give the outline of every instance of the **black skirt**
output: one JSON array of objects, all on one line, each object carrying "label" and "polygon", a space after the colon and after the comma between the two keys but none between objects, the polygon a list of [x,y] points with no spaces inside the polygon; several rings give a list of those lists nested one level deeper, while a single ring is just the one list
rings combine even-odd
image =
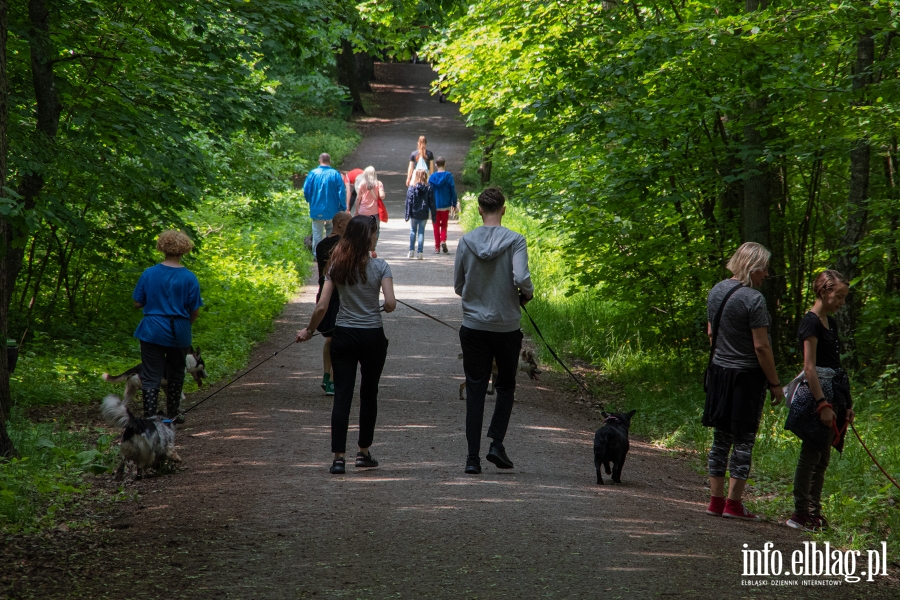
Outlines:
[{"label": "black skirt", "polygon": [[703,425],[716,428],[721,431],[734,434],[745,433],[756,433],[760,422],[766,394],[767,379],[762,369],[740,369],[728,368],[713,364],[711,369],[702,421]]}]

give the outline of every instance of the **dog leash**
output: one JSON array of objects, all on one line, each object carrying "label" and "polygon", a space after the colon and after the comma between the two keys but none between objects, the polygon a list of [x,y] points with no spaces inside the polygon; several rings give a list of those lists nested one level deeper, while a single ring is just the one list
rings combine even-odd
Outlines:
[{"label": "dog leash", "polygon": [[[270,356],[264,359],[228,383],[210,394],[206,397],[185,410],[184,410],[182,414],[186,414],[201,404],[205,402],[221,391],[225,389],[255,369],[271,359],[297,342],[295,341],[277,351],[276,351]],[[314,337],[320,333],[316,332],[309,337]]]},{"label": "dog leash", "polygon": [[[535,321],[528,312],[525,305],[521,305],[534,329],[554,358],[564,369],[569,375],[601,408],[601,413],[605,418],[607,415],[604,404],[577,378],[560,358],[552,347],[544,337]],[[401,304],[439,323],[456,331],[460,331],[457,328],[423,311],[400,300],[396,300]]]},{"label": "dog leash", "polygon": [[459,330],[458,328],[447,323],[411,305],[406,303],[401,300],[395,300],[399,303],[441,324],[458,332]]},{"label": "dog leash", "polygon": [[850,422],[850,426],[863,447],[873,462],[881,471],[894,486],[900,489],[900,485],[895,481],[879,463],[863,441],[854,424]]},{"label": "dog leash", "polygon": [[522,303],[521,308],[525,313],[534,329],[553,357],[564,369],[568,374],[591,398],[597,402],[601,409],[601,415],[607,418],[608,414],[605,410],[605,407],[587,387],[583,384],[581,380],[577,378],[560,358],[552,347],[547,341],[541,332],[538,326],[528,311],[526,306]]}]

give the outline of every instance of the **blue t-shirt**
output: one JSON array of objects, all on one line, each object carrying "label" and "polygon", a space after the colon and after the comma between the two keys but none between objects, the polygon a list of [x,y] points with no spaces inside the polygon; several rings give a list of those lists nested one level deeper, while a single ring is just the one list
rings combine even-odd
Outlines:
[{"label": "blue t-shirt", "polygon": [[[177,268],[158,264],[143,271],[133,293],[133,300],[143,305],[143,318],[133,335],[140,340],[168,347],[185,348],[192,345],[190,314],[203,305],[198,278],[186,268]],[[175,336],[173,339],[173,324]]]}]

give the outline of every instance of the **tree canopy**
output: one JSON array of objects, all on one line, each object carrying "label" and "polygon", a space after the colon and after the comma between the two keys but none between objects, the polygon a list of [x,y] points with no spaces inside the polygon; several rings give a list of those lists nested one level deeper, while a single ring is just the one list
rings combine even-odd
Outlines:
[{"label": "tree canopy", "polygon": [[847,270],[857,297],[850,324],[858,340],[856,358],[863,363],[892,364],[897,358],[900,297],[897,176],[898,56],[896,36],[900,25],[900,2],[885,0],[825,3],[795,1],[724,3],[699,1],[507,2],[488,0],[473,5],[428,49],[446,89],[510,175],[506,183],[536,216],[562,234],[577,290],[600,285],[605,295],[630,307],[642,326],[658,332],[666,344],[702,344],[705,337],[705,291],[723,276],[726,259],[742,241],[761,241],[773,251],[771,284],[764,290],[782,346],[793,351],[796,323],[811,302],[810,273],[835,264]]}]

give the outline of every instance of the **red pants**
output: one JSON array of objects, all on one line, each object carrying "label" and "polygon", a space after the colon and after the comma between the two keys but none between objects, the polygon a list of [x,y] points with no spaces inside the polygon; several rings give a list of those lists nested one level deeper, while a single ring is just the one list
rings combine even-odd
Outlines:
[{"label": "red pants", "polygon": [[433,223],[435,242],[435,248],[439,249],[442,242],[446,242],[449,216],[449,210],[437,210],[435,213],[435,218],[433,219]]}]

